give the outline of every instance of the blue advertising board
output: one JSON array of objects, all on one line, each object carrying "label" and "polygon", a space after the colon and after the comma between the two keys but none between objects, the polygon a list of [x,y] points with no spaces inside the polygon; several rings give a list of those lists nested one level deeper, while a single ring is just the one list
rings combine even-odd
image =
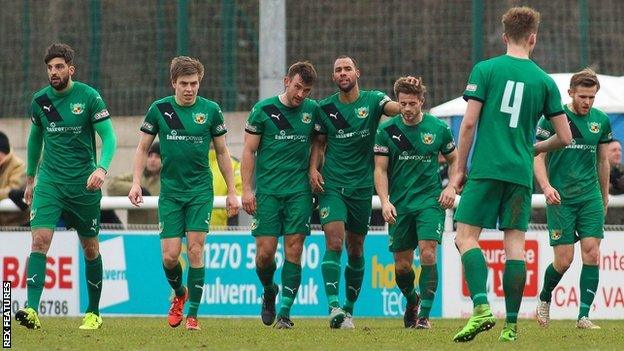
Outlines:
[{"label": "blue advertising board", "polygon": [[[166,315],[172,292],[165,278],[162,266],[159,236],[153,232],[101,232],[100,237],[100,249],[103,259],[104,271],[101,313],[124,315]],[[206,270],[204,290],[199,311],[202,316],[258,316],[260,311],[262,290],[255,271],[255,246],[253,238],[248,232],[214,232],[207,236],[205,247],[205,264]],[[405,300],[396,285],[393,258],[387,247],[387,233],[370,233],[365,242],[365,276],[354,314],[363,317],[391,317],[402,316],[405,306]],[[321,266],[325,243],[323,234],[315,231],[306,241],[302,257],[302,282],[292,310],[292,316],[326,316],[328,310],[321,270]],[[441,317],[442,287],[440,281],[437,294],[431,313],[432,317]],[[283,260],[282,246],[280,243],[276,257],[278,269],[275,274],[275,280],[279,285]],[[416,288],[420,271],[418,249],[415,254],[414,267],[416,274]],[[81,283],[80,298],[82,302],[88,301],[86,287]],[[186,245],[183,245],[182,258],[186,278],[187,268]],[[438,248],[438,272],[442,272],[442,250]],[[341,301],[344,301],[344,273],[341,282]],[[80,258],[80,276],[84,276],[84,259]],[[343,271],[346,264],[346,253],[342,253]],[[87,303],[81,303],[83,311]]]}]

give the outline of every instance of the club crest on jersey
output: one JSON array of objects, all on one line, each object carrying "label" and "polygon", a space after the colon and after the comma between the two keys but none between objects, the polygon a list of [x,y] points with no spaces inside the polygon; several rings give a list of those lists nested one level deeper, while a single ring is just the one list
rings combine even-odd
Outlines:
[{"label": "club crest on jersey", "polygon": [[329,213],[330,212],[328,207],[324,207],[319,210],[319,214],[320,218],[324,218],[323,219],[328,217]]},{"label": "club crest on jersey", "polygon": [[562,234],[560,229],[553,229],[555,230],[551,230],[550,235],[552,240],[557,240],[561,237],[561,233]]},{"label": "club crest on jersey", "polygon": [[600,124],[596,122],[589,122],[588,124],[590,132],[595,133],[595,134],[600,132]]},{"label": "club crest on jersey", "polygon": [[436,135],[431,133],[421,133],[421,139],[424,144],[429,145],[430,145],[435,141]]},{"label": "club crest on jersey", "polygon": [[312,119],[311,114],[306,112],[305,112],[301,114],[303,115],[302,116],[301,120],[302,122],[307,124],[311,123]]},{"label": "club crest on jersey", "polygon": [[253,218],[250,223],[250,229],[253,230],[257,229],[258,225],[258,221],[259,222],[256,218]]},{"label": "club crest on jersey", "polygon": [[357,117],[363,119],[369,116],[369,111],[368,107],[361,107],[355,110]]},{"label": "club crest on jersey", "polygon": [[194,113],[193,115],[193,119],[196,124],[204,124],[206,121],[206,115],[203,113]]},{"label": "club crest on jersey", "polygon": [[84,112],[85,104],[83,103],[74,103],[70,105],[71,111],[74,114],[78,115],[83,113]]}]

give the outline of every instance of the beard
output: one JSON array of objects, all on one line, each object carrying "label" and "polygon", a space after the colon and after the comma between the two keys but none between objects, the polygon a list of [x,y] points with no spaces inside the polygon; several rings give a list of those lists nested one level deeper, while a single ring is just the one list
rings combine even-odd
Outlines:
[{"label": "beard", "polygon": [[338,87],[342,92],[347,93],[348,93],[356,86],[357,82],[358,81],[352,81],[345,87],[343,87],[339,84],[337,84]]},{"label": "beard", "polygon": [[64,78],[60,77],[57,77],[60,79],[57,81],[53,82],[51,78],[49,79],[49,83],[54,89],[59,91],[63,90],[67,87],[69,80],[69,76],[68,76]]}]

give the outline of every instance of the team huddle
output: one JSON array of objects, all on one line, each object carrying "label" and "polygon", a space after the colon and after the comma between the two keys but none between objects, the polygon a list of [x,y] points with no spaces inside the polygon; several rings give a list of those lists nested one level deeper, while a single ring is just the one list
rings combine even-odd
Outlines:
[{"label": "team huddle", "polygon": [[[308,98],[318,77],[314,66],[306,61],[292,64],[283,80],[284,92],[256,103],[247,119],[241,165],[243,210],[253,216],[250,226],[256,245],[255,268],[263,289],[261,321],[278,329],[292,329],[291,310],[302,281],[301,257],[313,210],[313,194],[318,195],[318,209],[326,245],[321,267],[331,329],[354,329],[355,306],[363,283],[365,262],[364,243],[368,229],[374,192],[380,197],[383,219],[388,223],[389,249],[394,255],[396,283],[407,301],[404,316],[405,328],[431,329],[429,316],[438,286],[437,249],[444,231],[445,210],[453,207],[458,193],[462,195],[455,213],[457,228],[456,241],[474,308],[473,316],[452,340],[466,343],[497,324],[487,299],[487,265],[478,240],[483,227],[503,230],[506,260],[503,281],[507,319],[498,340],[512,341],[518,338],[517,319],[526,280],[524,237],[529,224],[534,175],[546,198],[548,227],[555,259],[546,271],[536,313],[539,324],[548,327],[551,294],[572,262],[575,241],[582,243],[581,301],[577,328],[596,329],[588,315],[598,283],[599,248],[608,200],[609,170],[606,147],[612,138],[608,116],[591,106],[600,86],[596,74],[588,68],[572,76],[568,92],[573,102],[563,106],[557,84],[529,57],[536,44],[540,14],[527,6],[509,9],[502,17],[506,53],[474,65],[463,94],[467,106],[456,143],[448,124],[423,110],[427,88],[420,77],[406,76],[394,81],[394,101],[381,91],[359,89],[359,66],[352,56],[340,56],[334,61],[332,79],[339,91],[319,101]],[[58,218],[77,230],[84,252],[89,303],[80,329],[99,329],[103,323],[98,307],[102,288],[102,263],[98,241],[101,188],[116,149],[116,140],[107,106],[94,88],[73,80],[73,50],[65,44],[52,44],[44,56],[50,84],[33,96],[25,201],[31,205],[32,247],[27,271],[28,307],[18,311],[15,318],[28,329],[41,329],[37,308],[44,286],[46,257]],[[205,70],[198,60],[181,55],[173,59],[169,70],[174,95],[154,101],[144,118],[133,163],[133,185],[127,197],[137,207],[142,203],[141,177],[150,147],[158,135],[162,159],[161,186],[158,208],[163,270],[174,295],[168,314],[168,325],[178,327],[183,321],[187,301],[186,329],[200,330],[197,317],[204,286],[204,247],[213,205],[212,175],[207,158],[211,142],[215,148],[218,166],[229,188],[225,206],[230,217],[239,212],[223,114],[218,104],[197,95]],[[280,286],[274,282],[278,238],[283,237],[284,257]],[[449,163],[449,183],[444,188],[439,175],[439,154]],[[189,267],[185,285],[180,257],[185,236],[187,240]],[[348,257],[344,273],[345,302],[339,300],[343,247]],[[417,283],[412,264],[418,247],[422,269]],[[101,156],[96,158],[95,133],[102,141]],[[473,151],[468,173],[468,154]]]}]

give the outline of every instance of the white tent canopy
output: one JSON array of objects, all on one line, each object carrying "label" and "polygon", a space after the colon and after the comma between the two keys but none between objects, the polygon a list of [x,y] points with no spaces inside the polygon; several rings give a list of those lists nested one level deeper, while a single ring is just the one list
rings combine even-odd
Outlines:
[{"label": "white tent canopy", "polygon": [[[598,75],[601,87],[596,97],[594,107],[598,108],[606,113],[624,113],[624,76],[617,77],[617,76]],[[431,114],[437,117],[463,116],[467,104],[461,96],[457,98],[434,107],[430,111]],[[557,73],[550,75],[555,81],[559,89],[564,104],[569,103],[571,99],[568,94],[569,83],[573,73]]]}]

